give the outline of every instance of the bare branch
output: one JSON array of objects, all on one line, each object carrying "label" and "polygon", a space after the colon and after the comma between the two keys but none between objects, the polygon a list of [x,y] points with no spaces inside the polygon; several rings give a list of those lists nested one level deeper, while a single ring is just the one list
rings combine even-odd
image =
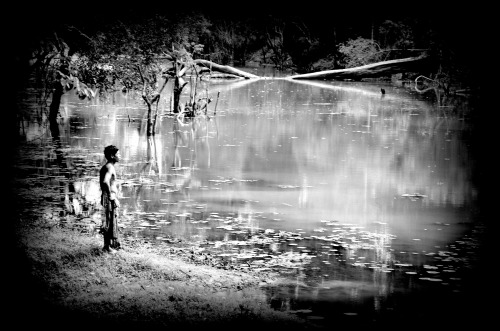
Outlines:
[{"label": "bare branch", "polygon": [[94,42],[94,40],[80,30],[76,27],[71,25],[66,27],[68,27],[68,29],[76,30],[81,36],[82,36],[89,40],[89,41]]},{"label": "bare branch", "polygon": [[161,95],[161,94],[168,82],[168,77],[165,77],[165,79],[161,87],[158,92],[158,94],[157,92],[153,98],[152,97],[151,103],[157,102],[159,99]]},{"label": "bare branch", "polygon": [[142,72],[141,66],[139,65],[136,66],[139,72],[141,79],[141,80],[143,84],[143,88],[142,95],[145,100],[149,103],[149,102],[146,98],[146,91],[147,83]]}]

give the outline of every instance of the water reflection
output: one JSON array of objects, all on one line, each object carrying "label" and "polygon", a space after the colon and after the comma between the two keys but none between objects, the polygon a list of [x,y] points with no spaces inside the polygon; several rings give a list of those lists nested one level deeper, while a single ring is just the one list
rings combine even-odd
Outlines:
[{"label": "water reflection", "polygon": [[[60,185],[60,201],[68,214],[87,213],[88,217],[96,217],[98,196],[97,173],[103,161],[102,150],[108,144],[118,145],[124,158],[117,168],[121,183],[123,234],[161,240],[171,236],[211,243],[236,264],[245,261],[263,268],[285,265],[292,282],[270,292],[272,302],[294,309],[316,302],[348,303],[341,311],[351,314],[355,302],[359,309],[383,310],[395,306],[388,298],[417,288],[439,286],[456,290],[461,266],[455,257],[463,258],[471,244],[463,237],[474,223],[477,192],[472,177],[475,164],[466,139],[472,128],[468,125],[466,105],[447,107],[395,86],[384,85],[385,95],[380,94],[380,85],[363,83],[294,82],[282,78],[210,84],[213,94],[218,93],[217,116],[209,107],[208,116],[185,121],[171,116],[165,108],[161,114],[156,136],[144,135],[143,108],[129,96],[118,94],[113,100],[84,103],[67,95],[64,104],[69,115],[59,125],[60,133],[48,148],[47,136],[42,141],[44,157],[33,157],[39,177],[64,173],[64,179],[53,177]],[[24,126],[27,138],[42,129],[28,121]],[[315,313],[324,309],[316,306]]]}]

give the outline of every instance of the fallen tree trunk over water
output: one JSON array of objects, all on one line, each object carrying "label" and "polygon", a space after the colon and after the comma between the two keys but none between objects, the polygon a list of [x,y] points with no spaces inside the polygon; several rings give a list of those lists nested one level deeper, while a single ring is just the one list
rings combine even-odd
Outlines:
[{"label": "fallen tree trunk over water", "polygon": [[224,73],[233,75],[247,79],[254,78],[259,78],[259,76],[254,75],[250,73],[240,70],[237,69],[230,66],[222,65],[217,64],[210,61],[201,59],[198,59],[193,61],[196,65],[210,69],[210,70]]},{"label": "fallen tree trunk over water", "polygon": [[419,57],[415,57],[393,60],[379,62],[362,66],[352,68],[331,70],[289,76],[288,79],[330,79],[347,80],[345,79],[359,80],[363,78],[372,78],[405,72],[418,71],[428,65],[429,56],[420,56]]}]

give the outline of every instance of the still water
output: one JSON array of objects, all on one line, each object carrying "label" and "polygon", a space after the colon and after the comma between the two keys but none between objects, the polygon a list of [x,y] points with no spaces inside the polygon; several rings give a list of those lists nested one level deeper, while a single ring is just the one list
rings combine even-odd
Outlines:
[{"label": "still water", "polygon": [[473,180],[475,162],[468,141],[473,129],[468,118],[471,108],[465,99],[445,100],[433,94],[419,94],[399,85],[345,82],[306,82],[275,78],[229,82],[212,82],[198,90],[206,90],[213,99],[206,117],[183,120],[172,117],[169,111],[170,93],[162,98],[155,137],[145,135],[145,106],[131,95],[118,93],[103,100],[82,101],[69,94],[63,97],[58,137],[53,136],[37,110],[26,116],[20,131],[26,141],[26,148],[35,150],[36,156],[21,166],[30,173],[32,180],[45,183],[49,180],[64,188],[64,196],[56,203],[68,213],[82,214],[100,223],[98,169],[104,162],[102,151],[106,145],[113,144],[120,148],[122,159],[116,168],[121,185],[121,223],[123,235],[148,238],[152,243],[172,237],[201,242],[207,247],[216,247],[233,263],[249,262],[266,269],[282,256],[283,273],[289,281],[268,290],[269,300],[276,309],[288,309],[318,322],[371,316],[376,313],[389,313],[398,309],[409,315],[415,312],[416,301],[431,303],[429,310],[460,293],[474,255],[478,189]]}]

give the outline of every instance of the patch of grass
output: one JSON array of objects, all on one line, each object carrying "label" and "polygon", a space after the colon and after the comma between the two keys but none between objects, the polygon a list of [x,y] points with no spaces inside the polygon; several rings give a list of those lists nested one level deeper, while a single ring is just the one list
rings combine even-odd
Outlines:
[{"label": "patch of grass", "polygon": [[28,284],[21,293],[30,303],[30,308],[37,312],[37,318],[51,326],[63,326],[68,322],[82,326],[137,327],[177,327],[188,328],[202,326],[223,329],[250,327],[257,329],[264,327],[311,328],[302,320],[287,313],[273,310],[266,301],[265,295],[257,286],[261,280],[254,275],[190,263],[184,258],[173,253],[159,252],[149,245],[134,245],[130,247],[124,242],[124,249],[112,254],[102,252],[102,237],[67,228],[35,226],[20,227],[17,239],[17,251],[27,275],[22,280]]}]

